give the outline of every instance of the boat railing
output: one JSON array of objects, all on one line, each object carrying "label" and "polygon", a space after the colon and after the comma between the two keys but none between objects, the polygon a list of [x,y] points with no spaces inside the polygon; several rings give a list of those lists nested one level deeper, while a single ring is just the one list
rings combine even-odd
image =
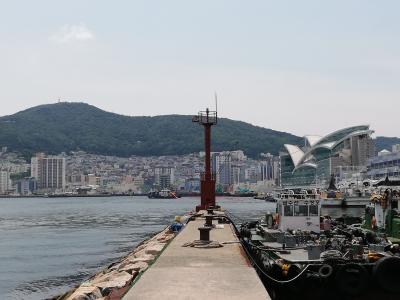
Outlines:
[{"label": "boat railing", "polygon": [[217,112],[215,111],[211,111],[207,110],[205,111],[200,111],[198,115],[193,117],[192,121],[195,122],[202,124],[210,124],[214,125],[217,124],[218,117],[217,116]]},{"label": "boat railing", "polygon": [[278,194],[278,199],[288,199],[292,200],[299,199],[315,199],[317,200],[321,198],[322,197],[318,194],[280,194],[279,196]]}]

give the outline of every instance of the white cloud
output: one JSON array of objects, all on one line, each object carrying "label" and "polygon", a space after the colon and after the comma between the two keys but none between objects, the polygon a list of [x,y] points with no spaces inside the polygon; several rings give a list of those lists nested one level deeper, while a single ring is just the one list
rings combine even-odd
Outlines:
[{"label": "white cloud", "polygon": [[66,24],[61,27],[58,31],[58,32],[51,36],[50,39],[58,43],[68,43],[76,41],[86,41],[93,40],[95,37],[92,31],[85,26],[87,25],[82,24],[74,25],[70,25]]}]

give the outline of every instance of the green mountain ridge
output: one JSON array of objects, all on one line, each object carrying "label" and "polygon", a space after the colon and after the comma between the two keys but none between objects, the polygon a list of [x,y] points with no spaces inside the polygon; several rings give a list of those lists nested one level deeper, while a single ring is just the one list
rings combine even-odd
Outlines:
[{"label": "green mountain ridge", "polygon": [[[84,103],[71,103],[63,102],[59,103],[37,106],[0,119],[0,145],[9,147],[9,149],[30,155],[36,152],[56,153],[80,150],[95,154],[112,155],[127,157],[132,155],[151,156],[187,154],[203,150],[203,134],[202,127],[191,122],[192,116],[184,115],[169,115],[149,117],[144,116],[130,117],[108,112]],[[212,151],[243,149],[250,156],[255,157],[262,152],[268,152],[276,154],[281,150],[284,143],[301,143],[301,138],[288,133],[281,132],[252,125],[244,122],[221,118],[217,126],[213,127],[213,138]]]},{"label": "green mountain ridge", "polygon": [[[53,104],[36,106],[9,116],[0,117],[0,145],[7,146],[10,150],[20,152],[27,156],[31,155],[36,152],[45,152],[51,154],[81,150],[94,154],[111,155],[126,157],[133,155],[146,156],[176,155],[192,153],[203,150],[203,134],[202,127],[191,122],[192,116],[184,115],[167,115],[150,117],[142,116],[126,116],[108,112],[85,103],[73,103],[64,102]],[[267,153],[278,154],[285,143],[303,145],[303,139],[292,134],[259,127],[244,122],[221,118],[217,126],[213,127],[213,137],[212,150],[217,151],[242,149],[251,157],[256,157],[262,152]],[[400,139],[393,138],[377,137],[377,149],[389,148],[393,144],[400,143]]]}]

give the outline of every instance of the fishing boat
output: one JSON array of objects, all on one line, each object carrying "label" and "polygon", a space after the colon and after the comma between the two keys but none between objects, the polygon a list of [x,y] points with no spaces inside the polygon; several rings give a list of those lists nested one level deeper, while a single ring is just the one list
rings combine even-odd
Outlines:
[{"label": "fishing boat", "polygon": [[370,195],[364,191],[364,194],[359,190],[349,189],[343,190],[336,188],[334,181],[334,177],[332,176],[328,189],[318,188],[307,188],[285,189],[276,195],[278,199],[304,199],[313,200],[317,199],[321,201],[321,206],[325,208],[334,207],[352,207],[365,208],[369,204],[370,200]]},{"label": "fishing boat", "polygon": [[173,199],[180,198],[180,197],[177,193],[172,191],[168,189],[163,189],[159,191],[152,191],[148,193],[148,198],[153,199]]},{"label": "fishing boat", "polygon": [[271,193],[258,193],[255,197],[254,195],[254,199],[263,200],[267,201],[268,202],[275,202],[277,201],[273,194]]},{"label": "fishing boat", "polygon": [[266,214],[265,219],[258,221],[241,224],[240,233],[242,242],[252,262],[273,299],[337,299],[338,295],[347,299],[397,299],[400,292],[400,250],[399,244],[393,242],[384,235],[363,228],[360,223],[347,225],[343,223],[321,215],[321,207],[322,201],[318,199],[278,199],[276,212]]}]

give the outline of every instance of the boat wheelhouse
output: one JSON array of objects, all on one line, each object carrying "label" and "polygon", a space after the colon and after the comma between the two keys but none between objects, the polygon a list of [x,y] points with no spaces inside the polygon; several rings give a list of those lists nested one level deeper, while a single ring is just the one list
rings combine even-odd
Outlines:
[{"label": "boat wheelhouse", "polygon": [[298,230],[309,231],[317,233],[321,232],[320,231],[320,220],[321,204],[320,200],[312,199],[298,199],[294,200],[286,199],[281,199],[277,204],[278,229],[283,231],[292,230]]}]

